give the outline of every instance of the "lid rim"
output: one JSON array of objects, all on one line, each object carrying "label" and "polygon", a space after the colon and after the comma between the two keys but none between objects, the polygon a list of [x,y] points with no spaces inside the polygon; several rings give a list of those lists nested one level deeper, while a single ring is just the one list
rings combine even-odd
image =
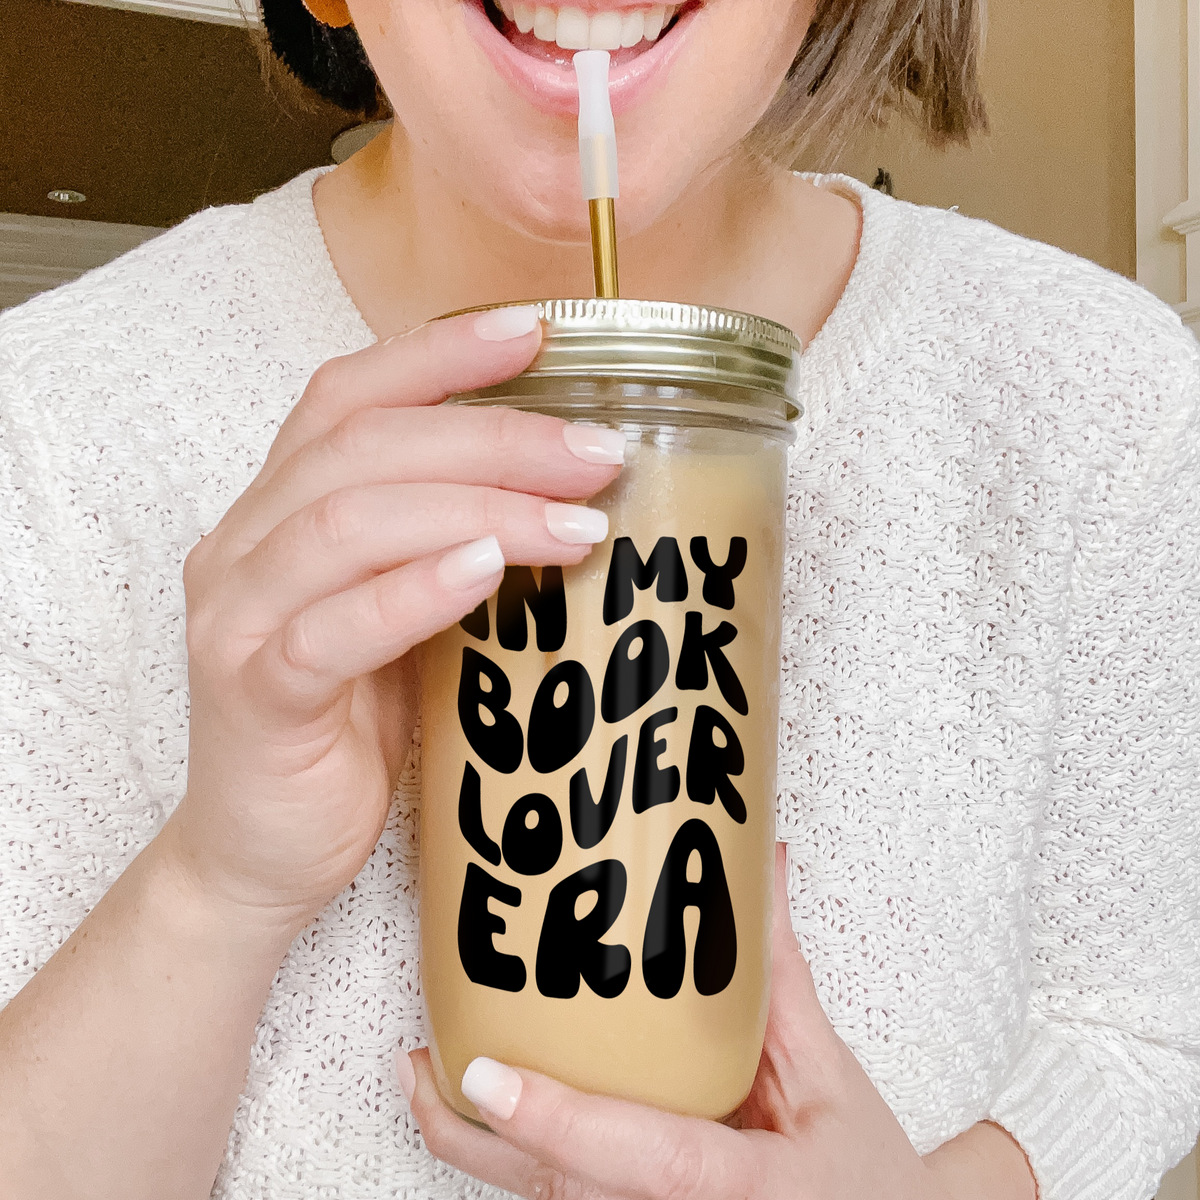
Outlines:
[{"label": "lid rim", "polygon": [[590,298],[586,299],[546,299],[477,306],[446,314],[442,318],[520,306],[535,306],[545,326],[540,353],[518,378],[640,377],[686,384],[731,387],[776,397],[792,408],[798,408],[798,369],[803,342],[786,326],[753,314],[679,302]]}]

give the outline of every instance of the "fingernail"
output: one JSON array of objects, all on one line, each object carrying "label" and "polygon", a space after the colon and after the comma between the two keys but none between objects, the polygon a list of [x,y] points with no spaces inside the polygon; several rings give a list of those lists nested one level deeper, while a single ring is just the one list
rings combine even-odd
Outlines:
[{"label": "fingernail", "polygon": [[404,1094],[407,1101],[411,1103],[415,1091],[416,1083],[415,1071],[409,1056],[401,1046],[396,1052],[395,1060],[396,1072],[400,1088]]},{"label": "fingernail", "polygon": [[476,336],[482,340],[492,342],[511,340],[528,335],[537,328],[540,320],[536,306],[517,306],[490,310],[481,314],[475,318],[474,329]]},{"label": "fingernail", "polygon": [[563,429],[563,437],[569,451],[584,462],[612,465],[624,464],[628,437],[623,431],[585,424],[566,424]]},{"label": "fingernail", "polygon": [[472,1061],[464,1073],[461,1084],[462,1093],[479,1109],[504,1120],[511,1118],[520,1099],[522,1088],[522,1080],[516,1072],[500,1063],[485,1057],[479,1057]]},{"label": "fingernail", "polygon": [[550,502],[545,505],[545,518],[548,530],[556,539],[569,544],[593,544],[603,541],[608,533],[609,523],[607,515],[601,511],[577,505]]},{"label": "fingernail", "polygon": [[437,579],[444,587],[461,590],[476,586],[484,580],[501,572],[505,566],[504,556],[496,537],[489,536],[453,549],[443,557],[437,567]]}]

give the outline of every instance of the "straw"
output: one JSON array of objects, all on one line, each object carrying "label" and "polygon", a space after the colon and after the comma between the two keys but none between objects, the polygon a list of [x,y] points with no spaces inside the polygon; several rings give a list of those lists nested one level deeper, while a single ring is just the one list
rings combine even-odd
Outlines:
[{"label": "straw", "polygon": [[579,87],[579,144],[583,194],[589,205],[596,296],[603,298],[619,298],[619,288],[614,201],[619,195],[615,129],[609,95],[610,54],[606,51],[588,50],[577,53],[573,60]]}]

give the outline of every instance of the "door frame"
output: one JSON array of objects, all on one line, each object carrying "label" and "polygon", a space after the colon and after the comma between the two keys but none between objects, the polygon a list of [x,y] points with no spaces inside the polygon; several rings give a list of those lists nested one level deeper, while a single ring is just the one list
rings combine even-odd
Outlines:
[{"label": "door frame", "polygon": [[1138,281],[1173,306],[1194,332],[1200,333],[1200,0],[1135,0],[1137,229]]}]

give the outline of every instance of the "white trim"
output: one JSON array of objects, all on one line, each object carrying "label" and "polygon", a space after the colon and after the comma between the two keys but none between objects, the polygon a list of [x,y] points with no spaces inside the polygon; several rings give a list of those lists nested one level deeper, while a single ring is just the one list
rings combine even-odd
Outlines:
[{"label": "white trim", "polygon": [[71,0],[71,2],[159,15],[164,15],[207,22],[242,25],[260,25],[255,0]]},{"label": "white trim", "polygon": [[1200,197],[1189,199],[1178,205],[1164,216],[1162,223],[1164,228],[1169,229],[1185,237],[1193,233],[1200,232]]},{"label": "white trim", "polygon": [[44,290],[61,285],[133,248],[161,231],[157,228],[90,221],[0,213],[0,308],[13,306]]},{"label": "white trim", "polygon": [[1200,333],[1200,0],[1134,0],[1137,111],[1137,233],[1138,281],[1173,306],[1194,331]]}]

